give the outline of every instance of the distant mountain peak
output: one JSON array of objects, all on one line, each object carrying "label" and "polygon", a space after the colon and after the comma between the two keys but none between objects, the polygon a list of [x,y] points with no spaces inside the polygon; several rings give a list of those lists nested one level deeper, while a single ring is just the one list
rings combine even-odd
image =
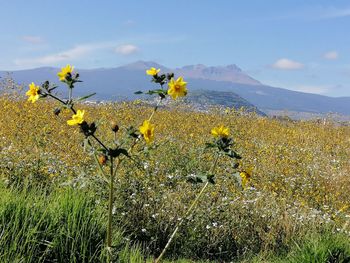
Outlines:
[{"label": "distant mountain peak", "polygon": [[240,68],[235,64],[230,64],[225,67],[229,70],[232,70],[240,72],[242,72],[242,69]]},{"label": "distant mountain peak", "polygon": [[205,79],[219,81],[226,81],[234,83],[246,84],[253,85],[262,85],[260,82],[251,77],[240,69],[236,64],[232,64],[225,66],[212,66],[208,67],[202,64],[195,65],[190,65],[175,69],[175,73],[183,76],[188,78]]},{"label": "distant mountain peak", "polygon": [[207,66],[203,64],[187,65],[180,68],[171,69],[164,66],[153,61],[146,61],[140,60],[120,67],[118,68],[129,70],[146,70],[152,67],[159,68],[164,72],[168,72],[173,71],[176,75],[180,75],[186,78],[203,79],[219,81],[226,81],[234,83],[253,85],[262,85],[260,82],[251,77],[235,64],[231,64],[224,66]]},{"label": "distant mountain peak", "polygon": [[155,62],[151,61],[144,61],[140,60],[135,62],[119,67],[122,68],[133,70],[144,70],[148,69],[152,67],[158,68],[165,69],[165,67]]},{"label": "distant mountain peak", "polygon": [[203,64],[197,64],[195,65],[188,65],[181,67],[183,68],[178,68],[175,70],[182,70],[180,69],[187,70],[201,70],[207,68],[207,66]]}]

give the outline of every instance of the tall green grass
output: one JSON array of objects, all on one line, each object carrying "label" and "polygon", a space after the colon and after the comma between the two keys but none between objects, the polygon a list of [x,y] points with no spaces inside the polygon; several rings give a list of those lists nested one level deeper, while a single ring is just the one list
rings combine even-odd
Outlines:
[{"label": "tall green grass", "polygon": [[[38,188],[33,188],[28,191],[6,188],[0,184],[0,261],[5,263],[22,262],[106,262],[106,254],[104,247],[106,232],[103,203],[97,204],[94,196],[88,191],[69,188],[63,189],[59,188],[50,193],[45,192]],[[315,233],[311,231],[309,235],[303,237],[295,236],[295,244],[277,251],[262,251],[255,253],[248,253],[244,256],[231,258],[230,262],[254,262],[258,263],[267,262],[279,263],[283,262],[294,263],[345,263],[350,262],[350,240],[348,236],[325,229],[324,232]],[[153,257],[147,254],[147,243],[135,240],[131,243],[126,237],[130,238],[120,229],[115,231],[113,238],[114,253],[112,262],[133,263],[153,262]],[[167,259],[163,262],[176,262],[181,263],[198,262],[217,262],[214,257],[211,261],[194,261],[187,259],[177,259],[173,250],[170,254],[175,260]],[[190,237],[190,232],[185,236],[179,236],[181,242],[190,242],[182,238],[188,238],[197,243],[199,238]],[[179,257],[186,256],[186,253],[179,251]]]},{"label": "tall green grass", "polygon": [[103,243],[105,238],[104,221],[101,213],[92,199],[86,196],[81,192],[77,192],[69,189],[47,195],[39,190],[27,192],[21,192],[17,190],[6,190],[1,187],[0,206],[0,262],[98,262],[103,255]]},{"label": "tall green grass", "polygon": [[314,234],[304,240],[304,242],[300,245],[296,244],[294,249],[290,253],[286,262],[291,263],[297,263],[301,262],[308,263],[350,263],[350,246],[349,237],[342,234],[336,234],[329,232],[322,235],[319,234],[317,235]]},{"label": "tall green grass", "polygon": [[[57,190],[49,194],[45,193],[39,188],[28,191],[21,191],[17,189],[7,189],[0,185],[0,262],[4,263],[23,262],[74,262],[106,262],[106,253],[104,244],[106,235],[105,218],[101,204],[97,205],[93,197],[86,192],[80,190],[66,189]],[[122,231],[116,230],[113,239],[113,244],[115,248],[114,261],[123,263],[136,262],[145,262],[140,247],[131,245],[126,240]]]}]

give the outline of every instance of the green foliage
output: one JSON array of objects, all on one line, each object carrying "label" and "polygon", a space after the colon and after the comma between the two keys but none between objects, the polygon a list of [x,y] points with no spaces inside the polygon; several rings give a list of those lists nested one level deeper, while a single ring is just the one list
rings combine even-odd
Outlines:
[{"label": "green foliage", "polygon": [[342,234],[337,233],[339,234],[327,232],[320,234],[314,234],[309,237],[303,241],[300,245],[296,244],[295,248],[292,251],[287,258],[287,262],[292,263],[301,263],[299,262],[308,263],[350,263],[350,246],[349,237]]},{"label": "green foliage", "polygon": [[58,190],[48,195],[42,193],[41,189],[34,189],[29,192],[21,192],[17,190],[11,190],[0,187],[0,262],[99,262],[103,257],[103,247],[105,236],[105,231],[104,220],[100,209],[96,206],[95,202],[87,193],[74,191],[70,189],[62,190]]}]

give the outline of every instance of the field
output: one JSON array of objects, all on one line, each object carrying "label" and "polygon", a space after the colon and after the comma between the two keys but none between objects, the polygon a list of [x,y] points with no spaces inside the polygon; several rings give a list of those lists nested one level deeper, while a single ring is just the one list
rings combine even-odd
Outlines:
[{"label": "field", "polygon": [[[206,143],[212,141],[211,129],[219,125],[227,126],[234,141],[234,149],[241,157],[238,170],[249,172],[249,180],[244,188],[229,156],[220,158],[214,171],[215,183],[208,186],[193,213],[187,216],[165,255],[165,262],[350,262],[350,126],[331,121],[294,121],[287,119],[274,119],[231,109],[215,108],[206,112],[196,112],[176,100],[159,109],[154,116],[155,136],[153,144],[139,143],[133,150],[133,158],[124,158],[116,173],[113,213],[113,257],[116,262],[149,262],[161,252],[175,227],[204,184],[187,180],[210,170],[215,157],[212,150],[205,148]],[[105,246],[108,203],[108,186],[99,172],[92,154],[82,144],[84,136],[77,127],[66,125],[72,114],[65,108],[57,117],[52,111],[59,105],[51,100],[40,100],[32,104],[20,96],[2,95],[0,99],[0,177],[0,262],[106,262]],[[124,138],[129,126],[139,127],[154,110],[150,105],[137,101],[126,103],[109,103],[96,105],[78,104],[79,109],[85,110],[85,121],[98,121],[97,137],[108,142],[115,140],[109,126],[112,120],[118,124],[117,140]]]}]

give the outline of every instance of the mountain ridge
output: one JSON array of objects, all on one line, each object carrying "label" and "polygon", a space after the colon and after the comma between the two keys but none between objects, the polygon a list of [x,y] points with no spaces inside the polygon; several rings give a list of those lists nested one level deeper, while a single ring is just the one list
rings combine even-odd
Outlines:
[{"label": "mountain ridge", "polygon": [[[150,81],[150,76],[145,75],[145,70],[151,67],[159,68],[164,72],[175,72],[176,76],[182,75],[188,83],[189,91],[194,90],[201,90],[225,92],[233,92],[259,109],[295,111],[317,113],[327,113],[331,112],[341,114],[350,115],[350,97],[340,97],[336,98],[327,96],[296,91],[265,85],[252,78],[237,66],[233,64],[225,66],[209,67],[203,64],[189,65],[178,68],[172,69],[152,61],[136,61],[136,62],[112,68],[86,69],[76,69],[80,73],[83,81],[76,89],[77,95],[82,95],[88,92],[97,92],[97,99],[133,99],[137,97],[132,93],[138,90],[145,90],[154,89],[154,85]],[[57,73],[60,69],[53,67],[42,67],[26,70],[12,71],[12,76],[16,82],[27,85],[33,81],[36,83],[40,83],[46,80],[58,84]],[[0,76],[6,75],[6,71],[0,71]]]}]

